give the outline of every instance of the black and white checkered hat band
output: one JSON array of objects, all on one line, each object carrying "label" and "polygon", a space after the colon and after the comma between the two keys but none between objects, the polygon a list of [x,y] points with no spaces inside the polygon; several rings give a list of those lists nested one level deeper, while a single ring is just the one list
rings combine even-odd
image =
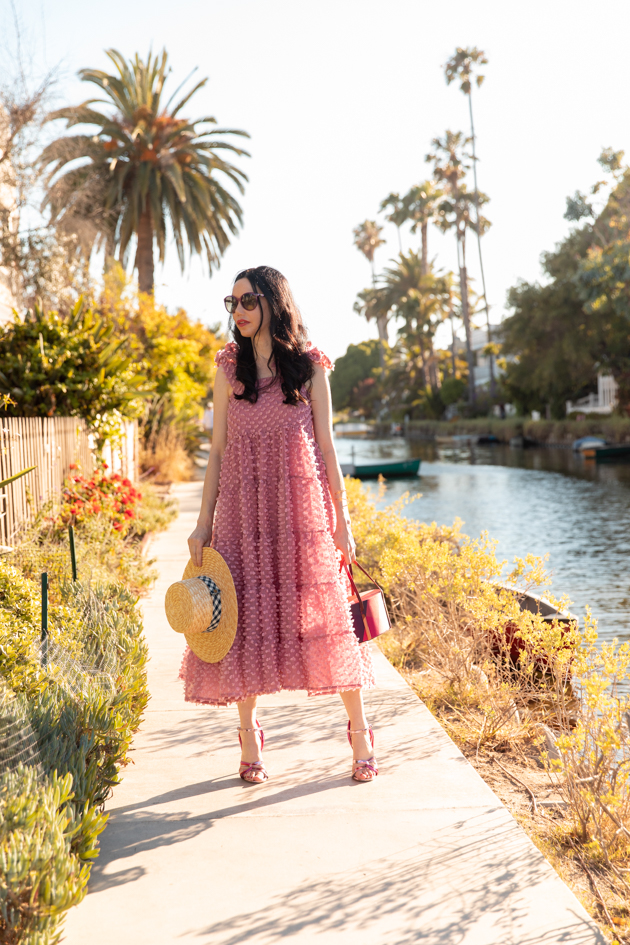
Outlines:
[{"label": "black and white checkered hat band", "polygon": [[212,579],[205,575],[201,575],[197,578],[204,583],[210,591],[213,603],[213,618],[210,624],[203,633],[211,632],[220,624],[222,608],[221,603],[221,591],[217,584]]}]

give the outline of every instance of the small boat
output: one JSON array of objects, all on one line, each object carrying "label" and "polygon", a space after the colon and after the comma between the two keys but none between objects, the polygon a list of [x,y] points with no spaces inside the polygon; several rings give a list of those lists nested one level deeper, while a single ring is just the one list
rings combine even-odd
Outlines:
[{"label": "small boat", "polygon": [[475,443],[477,438],[475,435],[467,434],[454,434],[450,435],[436,435],[435,440],[436,444],[444,446],[453,446],[457,447],[471,445]]},{"label": "small boat", "polygon": [[[495,586],[509,592],[516,598],[521,612],[527,611],[534,614],[539,614],[546,623],[560,625],[562,637],[571,628],[578,628],[578,619],[568,611],[558,611],[549,601],[544,598],[516,588],[497,583]],[[516,664],[528,649],[527,643],[521,638],[517,626],[510,622],[504,628],[504,642],[495,631],[493,651],[498,655],[504,653],[509,646],[509,658]],[[530,651],[530,655],[539,669],[545,671],[549,669],[549,657],[543,654]],[[567,681],[570,681],[571,669],[566,669]]]},{"label": "small boat", "polygon": [[497,436],[492,434],[485,434],[478,437],[476,441],[476,445],[495,445],[500,442]]},{"label": "small boat", "polygon": [[522,435],[516,435],[509,440],[510,447],[515,448],[519,448],[521,449],[535,447],[537,444],[536,440],[526,436]]},{"label": "small boat", "polygon": [[578,621],[577,617],[568,611],[559,611],[545,598],[520,589],[503,584],[497,582],[497,586],[513,594],[517,599],[521,611],[528,611],[535,614],[539,614],[546,622],[567,625],[577,625]]},{"label": "small boat", "polygon": [[575,440],[572,445],[572,449],[577,452],[583,452],[587,450],[603,447],[607,445],[605,440],[600,437],[592,436],[585,436]]},{"label": "small boat", "polygon": [[630,444],[608,446],[598,447],[581,451],[585,457],[594,457],[597,462],[613,461],[617,459],[630,458]]},{"label": "small boat", "polygon": [[342,474],[361,479],[377,478],[381,475],[385,478],[411,478],[418,475],[421,462],[420,458],[400,461],[376,460],[371,463],[341,463]]}]

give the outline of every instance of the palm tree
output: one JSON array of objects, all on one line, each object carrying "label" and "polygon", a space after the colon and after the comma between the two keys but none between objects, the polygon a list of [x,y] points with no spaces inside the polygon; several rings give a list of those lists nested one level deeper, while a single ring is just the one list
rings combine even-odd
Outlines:
[{"label": "palm tree", "polygon": [[414,234],[419,228],[421,235],[422,261],[423,275],[427,274],[429,270],[428,257],[428,225],[435,220],[438,213],[439,201],[444,192],[436,186],[435,182],[429,180],[411,188],[402,200],[402,210],[405,219],[412,222],[411,230]]},{"label": "palm tree", "polygon": [[391,211],[385,218],[396,226],[399,246],[399,253],[403,253],[400,227],[408,219],[401,199],[398,193],[392,192],[382,201],[379,208],[379,212],[383,212],[391,207]]},{"label": "palm tree", "polygon": [[389,342],[387,329],[388,315],[377,305],[376,282],[374,263],[374,255],[377,248],[386,242],[380,235],[383,229],[374,221],[366,220],[353,230],[355,246],[362,252],[371,264],[372,282],[372,297],[368,289],[358,297],[367,296],[365,301],[358,309],[355,303],[355,311],[360,312],[369,320],[373,317],[376,319],[379,337],[379,354],[381,370],[385,370],[385,345]]},{"label": "palm tree", "polygon": [[[77,125],[95,126],[91,134],[60,137],[45,148],[40,159],[43,166],[49,168],[45,204],[50,210],[52,222],[63,228],[80,232],[88,258],[94,249],[104,244],[107,257],[117,249],[119,259],[125,263],[133,236],[137,241],[135,260],[141,292],[154,292],[154,242],[163,263],[168,228],[173,234],[182,271],[185,263],[185,244],[191,253],[205,254],[211,274],[242,223],[241,205],[224,185],[225,178],[242,193],[246,174],[220,156],[223,149],[241,157],[248,153],[225,140],[226,135],[248,136],[245,131],[213,128],[217,121],[209,116],[192,122],[179,114],[207,80],[200,81],[172,107],[181,85],[165,103],[164,86],[168,75],[166,51],[142,61],[138,55],[128,62],[115,50],[106,51],[116,70],[114,76],[98,70],[82,69],[79,74],[82,80],[98,86],[106,98],[86,100],[78,106],[59,109],[48,115],[47,120],[65,119],[67,128]],[[102,111],[94,108],[95,104],[109,106]]]},{"label": "palm tree", "polygon": [[486,204],[489,198],[483,193],[471,194],[467,189],[463,179],[470,167],[465,162],[464,147],[470,142],[461,132],[455,133],[447,131],[443,139],[437,138],[432,141],[434,150],[426,156],[426,160],[434,163],[434,176],[437,182],[444,186],[445,196],[440,205],[438,224],[443,231],[454,228],[457,243],[461,306],[466,338],[467,356],[469,376],[469,402],[475,404],[476,396],[474,373],[474,363],[466,259],[466,237],[468,229],[479,230],[483,233],[490,227],[489,221],[483,217],[478,218],[471,213],[472,206]]},{"label": "palm tree", "polygon": [[392,267],[384,269],[379,289],[382,294],[382,305],[403,322],[399,334],[410,357],[416,357],[420,362],[424,386],[429,385],[434,394],[441,388],[436,354],[433,341],[436,329],[446,316],[452,289],[452,274],[434,273],[431,268],[425,272],[422,255],[412,251],[407,254],[402,254]]},{"label": "palm tree", "polygon": [[375,250],[386,241],[379,236],[384,228],[380,226],[374,221],[366,220],[353,230],[355,246],[362,252],[371,264],[372,280],[373,287],[376,283],[374,265],[374,258]]},{"label": "palm tree", "polygon": [[382,289],[373,283],[372,287],[359,292],[353,309],[356,313],[365,317],[367,321],[375,320],[377,325],[379,340],[379,357],[381,372],[385,371],[385,345],[389,343],[388,332],[388,324],[390,313],[390,309]]},{"label": "palm tree", "polygon": [[[475,47],[457,47],[455,55],[444,66],[447,85],[459,79],[461,91],[468,97],[471,131],[471,135],[475,201],[477,222],[480,218],[479,209],[479,194],[477,178],[476,138],[474,127],[472,103],[472,73],[474,65],[484,65],[488,63],[485,53]],[[492,344],[486,288],[481,245],[481,226],[476,226],[477,241],[483,297],[486,316],[487,338],[488,346]],[[489,346],[490,390],[491,396],[495,396],[496,388],[494,369],[494,358]],[[476,77],[477,88],[481,86],[486,76],[479,73]]]}]

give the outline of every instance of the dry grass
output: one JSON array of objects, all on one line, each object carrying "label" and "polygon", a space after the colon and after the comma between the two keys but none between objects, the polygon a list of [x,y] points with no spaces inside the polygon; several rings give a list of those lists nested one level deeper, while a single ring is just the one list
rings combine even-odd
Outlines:
[{"label": "dry grass", "polygon": [[154,434],[150,436],[147,443],[140,451],[140,462],[143,473],[158,483],[177,482],[189,481],[194,478],[194,463],[186,449],[185,436],[173,425],[164,425]]}]

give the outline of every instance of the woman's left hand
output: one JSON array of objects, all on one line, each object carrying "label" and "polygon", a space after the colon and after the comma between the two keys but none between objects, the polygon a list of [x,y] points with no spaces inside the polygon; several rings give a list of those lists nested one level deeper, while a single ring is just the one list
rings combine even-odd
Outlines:
[{"label": "woman's left hand", "polygon": [[334,543],[336,548],[342,552],[346,564],[349,565],[356,561],[356,548],[355,543],[350,526],[343,521],[339,521],[333,534]]}]

